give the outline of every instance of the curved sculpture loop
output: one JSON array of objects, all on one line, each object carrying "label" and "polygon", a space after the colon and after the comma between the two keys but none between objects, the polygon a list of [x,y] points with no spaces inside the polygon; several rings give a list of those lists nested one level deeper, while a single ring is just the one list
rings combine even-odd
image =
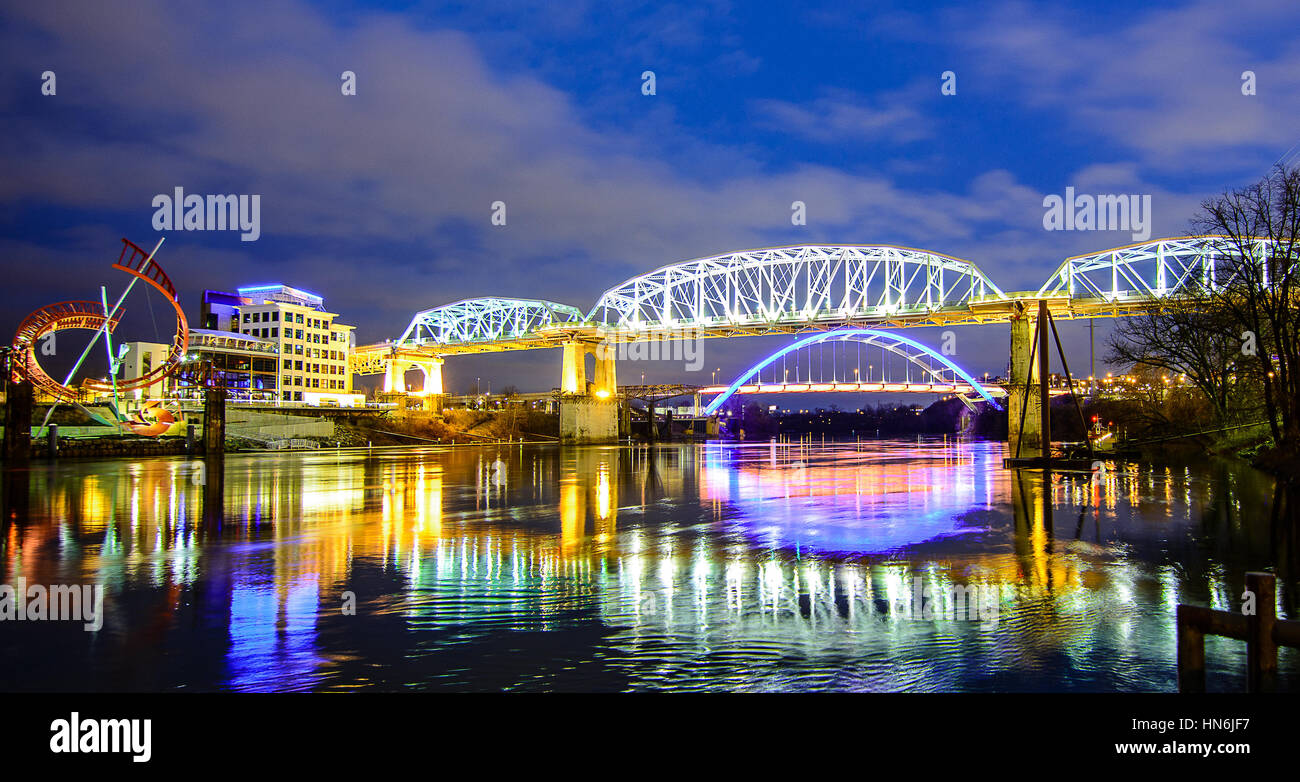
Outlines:
[{"label": "curved sculpture loop", "polygon": [[[28,380],[41,390],[59,399],[68,400],[77,398],[77,390],[55,380],[42,369],[36,356],[36,341],[55,332],[72,329],[104,330],[111,336],[119,324],[123,311],[119,306],[110,320],[103,301],[67,301],[46,306],[30,314],[20,325],[11,345],[21,358],[14,368],[16,379]],[[147,373],[137,378],[116,384],[119,391],[148,387],[176,371],[188,347],[188,325],[172,282],[150,254],[123,237],[123,248],[113,268],[127,273],[147,283],[161,293],[173,307],[176,317],[175,330],[166,359]],[[96,391],[108,391],[111,385],[88,380],[84,385]]]}]

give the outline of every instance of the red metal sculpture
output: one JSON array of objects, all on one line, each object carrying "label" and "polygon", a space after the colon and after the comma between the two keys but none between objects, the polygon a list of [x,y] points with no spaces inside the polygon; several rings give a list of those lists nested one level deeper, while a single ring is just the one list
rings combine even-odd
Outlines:
[{"label": "red metal sculpture", "polygon": [[[12,370],[15,381],[30,381],[38,388],[61,400],[71,400],[77,397],[77,390],[55,380],[42,369],[36,357],[36,341],[54,332],[71,329],[103,329],[111,335],[121,320],[121,309],[117,308],[110,319],[104,303],[89,301],[67,301],[46,306],[34,312],[23,321],[16,333],[12,345],[17,355]],[[118,392],[148,387],[176,372],[188,348],[188,325],[171,281],[151,255],[129,240],[122,238],[123,248],[113,268],[127,273],[147,283],[161,293],[172,305],[176,314],[176,328],[166,360],[145,375],[115,385]],[[96,381],[88,381],[83,385],[95,391],[108,391],[112,386]]]}]

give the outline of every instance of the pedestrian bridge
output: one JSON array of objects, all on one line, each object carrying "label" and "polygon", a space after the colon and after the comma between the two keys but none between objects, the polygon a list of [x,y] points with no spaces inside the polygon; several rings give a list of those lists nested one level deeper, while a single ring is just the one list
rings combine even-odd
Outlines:
[{"label": "pedestrian bridge", "polygon": [[[1237,242],[1221,235],[1166,238],[1064,259],[1036,291],[1006,292],[973,262],[940,253],[891,245],[801,245],[734,252],[670,264],[624,281],[604,292],[589,310],[546,300],[493,297],[467,299],[417,312],[400,338],[358,348],[349,357],[354,374],[385,374],[384,391],[405,393],[405,372],[414,367],[424,372],[423,395],[443,393],[441,365],[447,355],[563,347],[560,393],[570,404],[561,406],[561,435],[587,441],[609,439],[612,414],[603,408],[618,396],[615,363],[619,344],[785,334],[822,333],[795,343],[788,351],[845,339],[903,356],[905,371],[921,367],[918,383],[959,393],[966,388],[997,406],[992,393],[939,353],[881,329],[992,323],[1018,323],[1036,317],[1028,303],[1044,304],[1052,319],[1119,317],[1139,312],[1157,302],[1224,286],[1246,258],[1261,264],[1271,249],[1265,239]],[[729,396],[755,384],[741,377],[709,406],[713,411]],[[594,380],[587,382],[586,354],[596,354]],[[882,374],[881,388],[900,381]],[[750,371],[756,375],[773,365],[767,363]],[[909,375],[902,383],[910,391],[914,386]],[[809,380],[795,386],[824,386]]]},{"label": "pedestrian bridge", "polygon": [[[1018,301],[1047,299],[1054,319],[1122,316],[1166,298],[1223,284],[1225,260],[1240,257],[1230,239],[1214,236],[1165,238],[1065,259],[1036,291],[1006,292],[972,261],[929,251],[888,245],[804,245],[733,252],[671,264],[625,281],[604,292],[590,310],[537,299],[486,297],[463,300],[417,312],[398,338],[354,350],[351,369],[357,374],[379,374],[394,360],[417,360],[456,354],[551,348],[575,341],[585,343],[743,336],[832,330],[844,326],[897,328],[1008,322]],[[1258,240],[1252,251],[1263,257],[1267,242]]]}]

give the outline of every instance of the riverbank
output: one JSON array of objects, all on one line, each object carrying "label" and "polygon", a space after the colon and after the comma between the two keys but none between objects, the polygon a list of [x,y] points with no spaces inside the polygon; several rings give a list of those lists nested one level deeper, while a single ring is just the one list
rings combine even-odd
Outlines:
[{"label": "riverbank", "polygon": [[[438,445],[467,445],[522,441],[544,443],[558,441],[558,416],[529,410],[509,409],[500,411],[448,410],[439,415],[431,412],[412,411],[400,416],[391,414],[300,418],[315,428],[310,433],[300,432],[298,426],[281,426],[287,433],[277,438],[273,432],[243,437],[243,430],[228,426],[225,449],[229,453],[264,451],[277,441],[330,449]],[[55,458],[129,458],[205,454],[200,436],[191,445],[184,436],[144,437],[127,433],[90,437],[70,437],[66,432],[88,425],[89,417],[76,409],[59,409],[52,418],[52,422],[61,426]],[[45,438],[32,438],[27,457],[34,460],[49,459],[50,446]]]}]

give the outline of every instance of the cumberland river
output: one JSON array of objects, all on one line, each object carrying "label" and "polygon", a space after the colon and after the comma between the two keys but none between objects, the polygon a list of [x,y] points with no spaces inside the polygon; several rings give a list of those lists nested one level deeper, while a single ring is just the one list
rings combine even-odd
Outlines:
[{"label": "cumberland river", "polygon": [[[1179,602],[1237,608],[1246,570],[1271,569],[1279,575],[1278,612],[1297,615],[1297,527],[1268,478],[1245,467],[1205,461],[1177,467],[1121,466],[1099,480],[1001,470],[1002,443],[911,440],[817,445],[725,444],[565,448],[541,446],[234,455],[200,468],[182,459],[67,461],[3,473],[0,584],[103,584],[102,630],[87,633],[78,622],[0,622],[0,690],[33,690],[888,691],[1143,691],[1176,689],[1174,608]],[[1209,689],[1245,689],[1244,643],[1206,638]],[[1281,687],[1300,689],[1300,654],[1280,650]],[[975,594],[963,614],[951,605],[954,585]],[[925,618],[924,587],[942,618]]]}]

